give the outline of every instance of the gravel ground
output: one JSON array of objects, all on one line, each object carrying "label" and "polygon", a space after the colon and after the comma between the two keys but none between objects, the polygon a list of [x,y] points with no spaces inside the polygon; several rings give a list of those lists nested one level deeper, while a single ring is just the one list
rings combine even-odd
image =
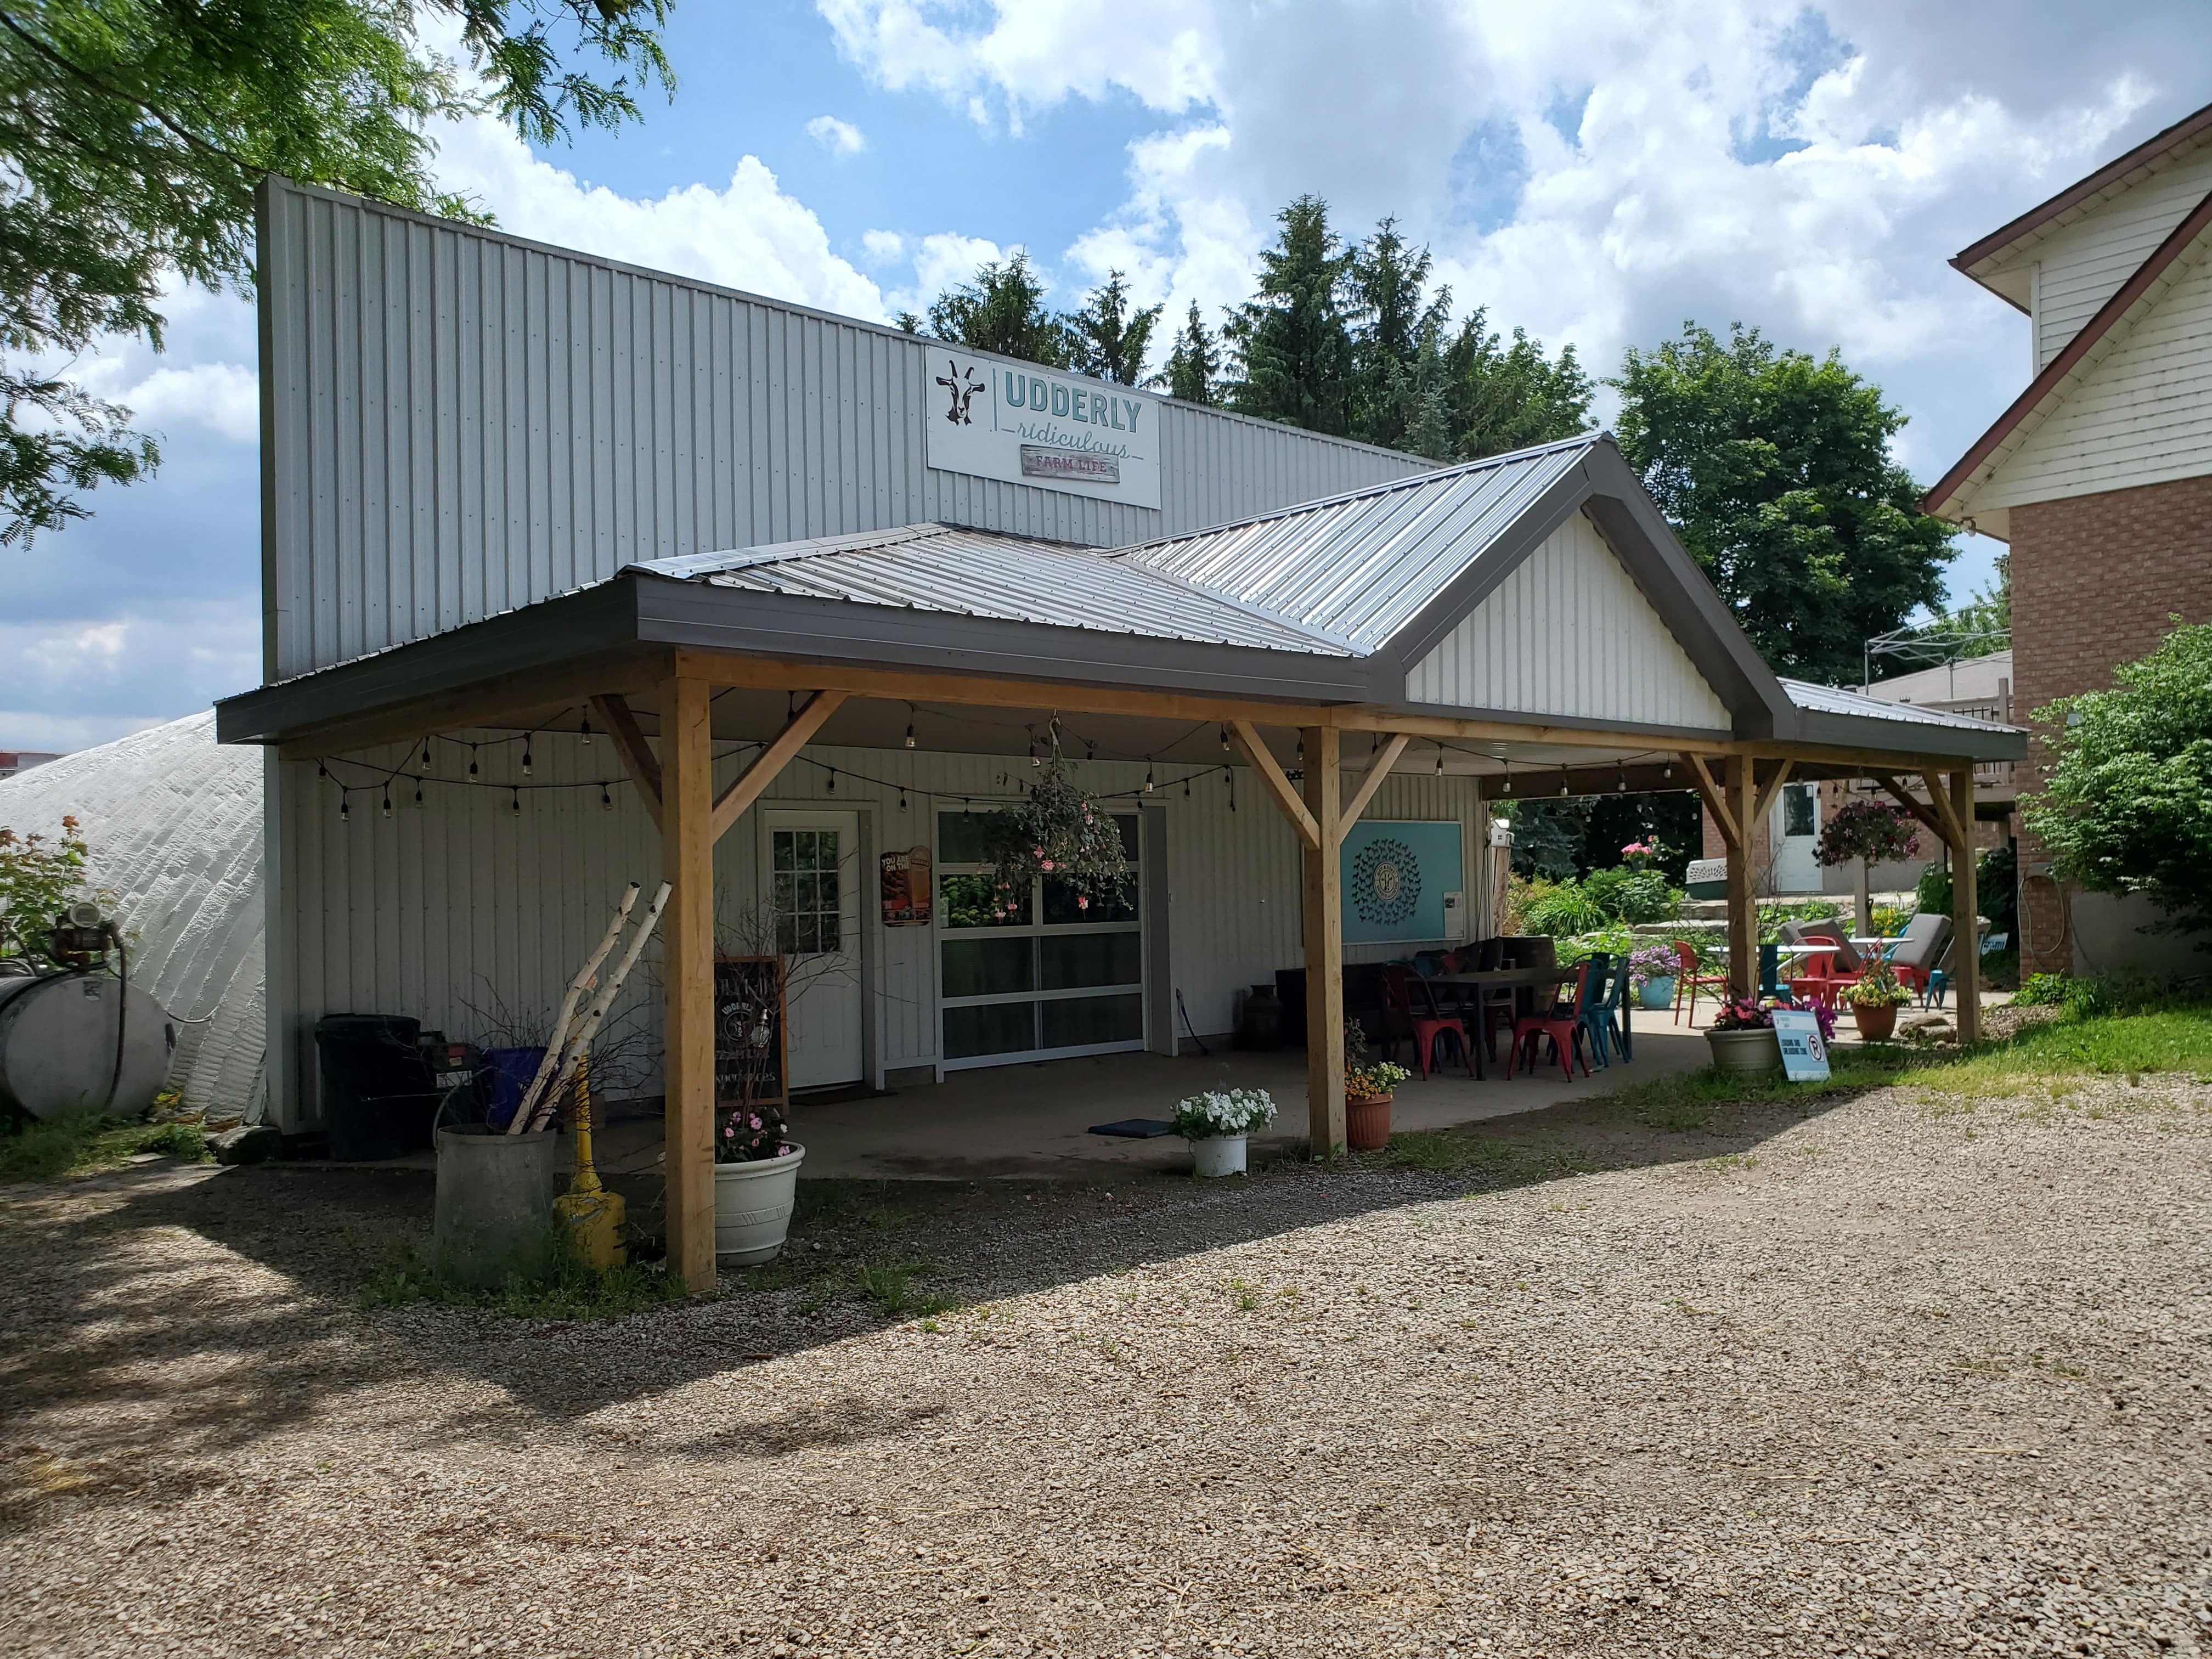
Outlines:
[{"label": "gravel ground", "polygon": [[[345,1287],[419,1218],[422,1188],[373,1175],[149,1166],[58,1188],[11,1191],[0,1395],[0,1651],[30,1654],[1400,1655],[2198,1654],[2212,1648],[2212,1443],[2203,1411],[2212,1352],[2206,1272],[2212,1088],[2155,1079],[2094,1085],[2061,1103],[1985,1099],[1971,1110],[1886,1089],[1808,1115],[1747,1114],[1673,1136],[1576,1108],[1455,1144],[1457,1170],[1290,1168],[1239,1183],[860,1190],[818,1204],[808,1250],[749,1290],[611,1324],[529,1322],[428,1306],[365,1313]],[[910,1290],[966,1300],[961,1310],[890,1320],[840,1285],[927,1256]]]}]

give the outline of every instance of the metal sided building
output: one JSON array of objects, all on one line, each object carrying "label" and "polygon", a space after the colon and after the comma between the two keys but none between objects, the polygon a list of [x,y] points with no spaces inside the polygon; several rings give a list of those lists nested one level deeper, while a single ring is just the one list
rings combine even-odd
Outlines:
[{"label": "metal sided building", "polygon": [[[1486,796],[1695,787],[1732,843],[1790,778],[1877,775],[1947,840],[1971,817],[1972,763],[2022,752],[2010,728],[1779,680],[1759,658],[1604,434],[1449,467],[274,180],[263,188],[260,245],[266,684],[218,707],[222,740],[265,745],[271,1115],[289,1128],[318,1117],[313,1023],[326,1012],[404,1012],[463,1034],[498,1009],[545,1017],[626,883],[672,883],[656,965],[630,992],[653,1048],[634,1087],[666,1100],[671,1257],[695,1283],[712,1279],[713,959],[765,939],[785,958],[833,959],[790,1010],[791,1084],[900,1083],[964,1066],[1148,1048],[1230,1028],[1238,989],[1305,968],[1309,1116],[1317,1149],[1342,1145],[1342,969],[1480,931]],[[1053,752],[1121,822],[1133,897],[1079,909],[1042,882],[1010,914],[978,902],[981,814],[1013,799]],[[1756,944],[1749,855],[1729,860],[1731,971],[1748,988]]]}]

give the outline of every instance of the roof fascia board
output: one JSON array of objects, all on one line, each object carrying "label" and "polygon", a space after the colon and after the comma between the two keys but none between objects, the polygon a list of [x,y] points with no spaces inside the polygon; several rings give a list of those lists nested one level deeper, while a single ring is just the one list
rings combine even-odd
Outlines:
[{"label": "roof fascia board", "polygon": [[2089,358],[2106,336],[2113,333],[2139,303],[2151,297],[2160,279],[2199,237],[2212,228],[2212,193],[2208,193],[1984,434],[1922,500],[1922,511],[1954,522],[1966,515],[1972,502],[1973,476],[2019,430],[2024,438],[2032,416]]},{"label": "roof fascia board", "polygon": [[2024,761],[2027,752],[2027,734],[2020,729],[1984,726],[1965,727],[1921,721],[1890,721],[1875,716],[1799,709],[1796,742],[1845,750],[1888,750],[1900,755],[1978,761]]},{"label": "roof fascia board", "polygon": [[1391,710],[1420,717],[1528,726],[1534,728],[1618,732],[1634,737],[1652,738],[1657,746],[1686,744],[1702,744],[1732,742],[1736,735],[1729,730],[1680,726],[1540,712],[1418,703],[1398,699],[1390,701]]},{"label": "roof fascia board", "polygon": [[1687,553],[1616,446],[1606,444],[1589,459],[1593,487],[1587,509],[1635,584],[1732,714],[1737,736],[1748,738],[1789,736],[1797,711],[1769,665],[1748,639],[1704,571]]},{"label": "roof fascia board", "polygon": [[[1983,274],[1973,270],[2076,207],[2082,206],[2118,184],[2129,181],[2129,176],[2183,149],[2201,137],[2212,135],[2212,105],[2205,106],[1958,252],[1948,264],[1986,287]],[[2009,303],[2018,304],[2008,296],[1999,295]]]},{"label": "roof fascia board", "polygon": [[556,672],[581,661],[607,659],[636,646],[635,599],[629,584],[616,579],[217,702],[217,741],[226,743],[270,742],[414,700],[521,672]]},{"label": "roof fascia board", "polygon": [[877,665],[892,665],[1008,678],[1146,685],[1304,702],[1370,701],[1374,694],[1367,659],[1071,629],[1010,620],[714,586],[637,572],[639,638],[645,643],[805,660]]},{"label": "roof fascia board", "polygon": [[[691,276],[632,264],[583,250],[523,237],[494,228],[465,223],[271,173],[264,177],[271,186],[295,195],[319,198],[449,233],[465,234],[526,251],[571,260],[601,269],[819,320],[900,343],[948,350],[1033,373],[1043,368],[1074,378],[1097,379],[938,339],[864,319],[823,310]],[[1217,405],[1196,404],[1146,391],[1140,394],[1164,404],[1282,434],[1285,433],[1340,447],[1389,458],[1418,471],[1437,464],[1409,453],[1249,416]],[[1120,392],[1136,392],[1139,389],[1099,380]]]}]

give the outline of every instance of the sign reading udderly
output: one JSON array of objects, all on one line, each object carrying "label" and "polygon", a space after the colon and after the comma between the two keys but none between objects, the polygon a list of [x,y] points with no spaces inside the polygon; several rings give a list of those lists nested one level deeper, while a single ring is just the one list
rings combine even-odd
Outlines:
[{"label": "sign reading udderly", "polygon": [[1048,369],[1026,368],[933,345],[928,351],[927,464],[933,468],[1158,508],[1160,402],[1116,385]]}]

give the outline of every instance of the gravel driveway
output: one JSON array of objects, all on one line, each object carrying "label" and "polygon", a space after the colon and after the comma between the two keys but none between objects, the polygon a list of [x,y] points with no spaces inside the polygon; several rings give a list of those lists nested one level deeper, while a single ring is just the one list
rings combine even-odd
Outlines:
[{"label": "gravel driveway", "polygon": [[[1984,1100],[1971,1112],[1893,1088],[1806,1115],[1753,1112],[1681,1135],[1570,1110],[1425,1153],[1457,1169],[1291,1169],[1219,1187],[1154,1178],[1109,1190],[1010,1185],[830,1195],[811,1242],[767,1286],[611,1323],[541,1324],[430,1307],[365,1313],[349,1287],[419,1219],[427,1189],[374,1174],[148,1166],[58,1188],[13,1189],[0,1381],[0,1651],[27,1654],[1279,1655],[2195,1654],[2212,1648],[2209,1088],[2150,1079],[2094,1085],[2058,1105]],[[967,1305],[889,1320],[902,1286]]]}]

